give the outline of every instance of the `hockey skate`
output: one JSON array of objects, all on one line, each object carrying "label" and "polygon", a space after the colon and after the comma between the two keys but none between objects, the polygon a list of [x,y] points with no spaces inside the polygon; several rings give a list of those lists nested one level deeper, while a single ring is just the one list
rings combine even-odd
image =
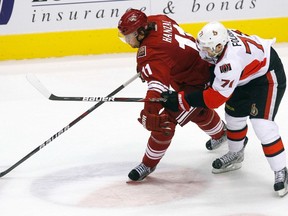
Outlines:
[{"label": "hockey skate", "polygon": [[285,196],[288,192],[287,183],[288,185],[288,178],[287,169],[286,167],[281,170],[273,173],[275,173],[275,180],[274,189],[278,194],[281,197]]},{"label": "hockey skate", "polygon": [[244,145],[242,149],[238,152],[229,152],[221,157],[215,160],[212,164],[213,170],[212,168],[212,173],[216,174],[226,172],[235,170],[240,169],[242,165],[242,161],[244,160],[244,150],[248,141],[248,140],[247,136],[244,141]]},{"label": "hockey skate", "polygon": [[209,150],[214,150],[218,148],[227,141],[226,126],[224,129],[225,131],[221,138],[219,139],[212,139],[212,138],[206,142],[206,148]]},{"label": "hockey skate", "polygon": [[146,166],[142,163],[138,165],[138,166],[131,170],[129,174],[128,175],[129,179],[131,179],[133,181],[140,181],[147,177],[150,174],[157,168],[155,167],[151,168]]}]

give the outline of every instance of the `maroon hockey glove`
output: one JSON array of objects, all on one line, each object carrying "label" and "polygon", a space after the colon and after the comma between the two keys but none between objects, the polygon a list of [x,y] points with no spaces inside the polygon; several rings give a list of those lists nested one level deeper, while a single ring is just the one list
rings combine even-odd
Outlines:
[{"label": "maroon hockey glove", "polygon": [[170,123],[168,119],[168,115],[166,114],[152,114],[147,111],[144,109],[143,109],[140,114],[140,118],[138,118],[139,123],[143,125],[143,127],[147,129],[149,131],[162,132],[166,135],[170,134],[172,130],[170,126],[169,128]]},{"label": "maroon hockey glove", "polygon": [[167,92],[163,92],[161,95],[163,98],[168,99],[164,102],[162,102],[162,105],[166,108],[174,112],[181,111],[189,111],[190,107],[190,106],[187,101],[186,101],[184,92],[182,91],[178,93],[174,91],[165,91]]}]

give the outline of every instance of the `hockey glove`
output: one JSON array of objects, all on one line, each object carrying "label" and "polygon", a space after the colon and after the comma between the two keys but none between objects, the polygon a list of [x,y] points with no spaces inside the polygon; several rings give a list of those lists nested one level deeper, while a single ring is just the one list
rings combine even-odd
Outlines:
[{"label": "hockey glove", "polygon": [[168,115],[166,114],[152,114],[147,111],[144,109],[143,109],[140,114],[140,118],[138,118],[139,123],[143,125],[143,127],[149,131],[160,132],[161,132],[166,135],[168,135],[170,134],[172,130],[170,126],[169,128],[170,123],[168,119]]},{"label": "hockey glove", "polygon": [[161,94],[162,99],[163,98],[167,100],[164,102],[162,102],[163,107],[164,107],[174,112],[183,111],[189,111],[190,107],[190,106],[187,101],[186,101],[184,92],[182,91],[178,93],[174,91],[166,91]]}]

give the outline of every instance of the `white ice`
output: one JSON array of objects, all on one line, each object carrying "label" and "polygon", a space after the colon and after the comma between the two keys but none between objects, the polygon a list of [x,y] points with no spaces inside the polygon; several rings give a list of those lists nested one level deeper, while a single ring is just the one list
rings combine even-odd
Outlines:
[{"label": "white ice", "polygon": [[[288,216],[288,196],[280,199],[273,190],[274,176],[265,158],[260,144],[251,127],[248,133],[249,139],[242,168],[237,171],[216,175],[211,173],[211,164],[214,159],[227,152],[227,145],[213,152],[206,151],[205,144],[208,137],[193,124],[189,124],[182,128],[178,128],[172,144],[154,173],[140,184],[126,184],[128,172],[140,162],[144,153],[149,133],[138,123],[137,118],[144,103],[112,102],[100,106],[65,132],[0,179],[0,216],[102,216],[107,215],[128,216],[172,215],[203,216]],[[33,73],[54,94],[62,96],[106,96],[135,74],[135,54],[124,54],[101,55],[0,62],[0,172],[4,171],[47,140],[93,106],[96,102],[71,102],[51,101],[41,95],[26,79],[26,74]],[[286,92],[276,119],[286,148],[288,144],[288,100]],[[146,87],[138,78],[115,96],[122,97],[145,97]],[[276,44],[276,49],[279,53],[288,73],[288,44]],[[223,118],[223,107],[219,107],[218,111]]]}]

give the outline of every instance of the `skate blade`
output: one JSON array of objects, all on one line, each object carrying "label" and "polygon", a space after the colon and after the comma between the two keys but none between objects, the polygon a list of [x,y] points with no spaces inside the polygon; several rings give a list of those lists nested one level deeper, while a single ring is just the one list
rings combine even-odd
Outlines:
[{"label": "skate blade", "polygon": [[134,181],[130,179],[127,179],[126,182],[128,184],[138,184],[140,182],[138,181]]},{"label": "skate blade", "polygon": [[217,169],[213,168],[212,171],[213,174],[225,173],[226,172],[237,170],[241,168],[242,166],[242,164],[240,163],[235,163],[233,164],[232,164],[226,167],[221,169]]},{"label": "skate blade", "polygon": [[127,179],[126,182],[128,184],[133,184],[131,185],[136,184],[134,185],[140,184],[144,181],[146,180],[144,179],[135,181],[130,179]]},{"label": "skate blade", "polygon": [[282,189],[278,191],[277,192],[280,197],[284,197],[288,192],[288,189],[287,188],[283,188],[285,189]]}]

